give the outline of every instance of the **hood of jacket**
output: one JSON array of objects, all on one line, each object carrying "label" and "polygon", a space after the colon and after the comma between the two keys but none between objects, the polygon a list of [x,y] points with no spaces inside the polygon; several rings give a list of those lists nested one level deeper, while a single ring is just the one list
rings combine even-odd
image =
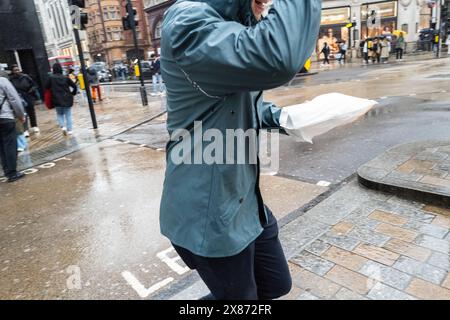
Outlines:
[{"label": "hood of jacket", "polygon": [[247,26],[256,25],[257,21],[253,14],[251,5],[253,0],[179,0],[181,1],[202,2],[207,4],[220,14],[225,20],[231,21],[235,21]]}]

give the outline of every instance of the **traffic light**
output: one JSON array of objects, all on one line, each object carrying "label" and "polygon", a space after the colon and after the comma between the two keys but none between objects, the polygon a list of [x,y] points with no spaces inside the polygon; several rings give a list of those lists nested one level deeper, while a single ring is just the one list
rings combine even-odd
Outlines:
[{"label": "traffic light", "polygon": [[444,31],[446,34],[450,34],[450,1],[445,1],[445,2],[442,6],[441,10],[442,16],[442,24],[445,26]]},{"label": "traffic light", "polygon": [[85,8],[85,0],[69,0],[69,5],[71,17],[72,22],[74,29],[82,30],[86,30],[86,26],[88,23],[88,14],[81,11],[81,9]]},{"label": "traffic light", "polygon": [[127,3],[126,8],[127,16],[122,18],[122,22],[124,30],[130,30],[139,25],[139,23],[136,19],[137,15],[137,11],[132,7],[131,3]]},{"label": "traffic light", "polygon": [[129,18],[127,15],[126,17],[122,17],[122,21],[123,29],[126,30],[130,30],[132,29],[130,25]]},{"label": "traffic light", "polygon": [[79,8],[83,8],[87,7],[85,5],[85,0],[69,0],[69,5],[73,5],[79,7]]},{"label": "traffic light", "polygon": [[88,15],[89,14],[81,12],[83,13],[80,13],[80,30],[86,30],[86,26],[88,23]]},{"label": "traffic light", "polygon": [[368,18],[372,21],[371,22],[373,25],[376,24],[377,14],[378,13],[374,10],[372,10],[370,16],[370,18]]}]

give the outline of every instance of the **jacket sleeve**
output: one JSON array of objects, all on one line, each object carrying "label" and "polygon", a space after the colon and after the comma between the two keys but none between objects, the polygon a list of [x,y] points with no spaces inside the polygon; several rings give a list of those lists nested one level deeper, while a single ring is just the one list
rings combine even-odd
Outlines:
[{"label": "jacket sleeve", "polygon": [[261,115],[262,125],[262,129],[269,130],[274,129],[279,130],[279,132],[283,134],[287,134],[285,130],[280,125],[280,117],[282,109],[278,107],[274,104],[271,102],[266,102],[264,101],[260,107],[259,111]]},{"label": "jacket sleeve", "polygon": [[9,103],[14,112],[15,117],[20,119],[24,117],[25,115],[23,105],[22,106],[22,101],[19,95],[13,85],[8,81],[5,84],[5,92]]},{"label": "jacket sleeve", "polygon": [[259,91],[274,88],[286,83],[298,72],[313,52],[320,25],[321,7],[321,0],[310,0],[306,1],[292,0],[276,0],[274,6],[263,20],[253,27],[246,27],[236,22],[225,21],[207,4],[196,2],[184,7],[180,10],[174,10],[165,17],[163,28],[163,41],[169,41],[173,57],[179,67],[204,89],[216,94],[228,94],[245,91]]}]

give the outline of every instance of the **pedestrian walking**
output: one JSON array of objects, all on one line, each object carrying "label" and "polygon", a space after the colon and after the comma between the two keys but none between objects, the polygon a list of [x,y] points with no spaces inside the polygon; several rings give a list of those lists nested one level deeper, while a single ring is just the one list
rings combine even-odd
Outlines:
[{"label": "pedestrian walking", "polygon": [[[189,268],[196,269],[211,292],[211,299],[274,299],[289,293],[292,284],[288,266],[278,236],[277,222],[271,211],[264,205],[259,184],[260,167],[258,161],[238,164],[236,152],[213,163],[199,159],[192,161],[192,155],[207,152],[208,145],[191,140],[189,136],[200,123],[205,134],[216,132],[223,146],[227,145],[226,133],[230,130],[257,132],[262,129],[281,129],[279,120],[281,109],[263,100],[263,90],[275,88],[291,80],[303,66],[312,53],[320,26],[321,0],[298,1],[277,0],[264,19],[260,20],[270,0],[247,0],[237,1],[196,0],[176,2],[166,13],[162,28],[161,69],[167,90],[168,118],[167,127],[172,140],[167,145],[167,165],[160,211],[161,232],[170,239],[175,249]],[[180,148],[186,161],[179,162]],[[259,136],[250,139],[259,146]],[[250,153],[238,147],[238,152]]]},{"label": "pedestrian walking", "polygon": [[368,64],[369,62],[369,42],[368,40],[364,40],[363,42],[362,51],[363,60],[365,64]]},{"label": "pedestrian walking", "polygon": [[402,34],[401,34],[397,40],[396,47],[395,46],[396,55],[396,59],[400,61],[404,60],[403,59],[403,55],[406,45],[405,40]]},{"label": "pedestrian walking", "polygon": [[51,90],[52,103],[56,111],[58,124],[64,135],[71,135],[73,132],[72,107],[74,102],[74,97],[77,92],[77,87],[69,77],[63,75],[63,71],[61,66],[58,62],[53,65],[53,74],[50,76],[45,88]]},{"label": "pedestrian walking", "polygon": [[23,173],[17,171],[17,144],[16,123],[15,119],[19,119],[22,123],[26,122],[24,108],[21,98],[12,84],[8,79],[8,75],[6,71],[0,70],[0,157],[3,171],[8,182],[14,182],[24,177]]},{"label": "pedestrian walking", "polygon": [[13,85],[19,94],[26,103],[26,107],[25,108],[27,116],[27,119],[29,119],[30,125],[28,125],[28,121],[25,125],[25,130],[24,134],[28,137],[30,132],[36,134],[40,132],[37,122],[36,111],[35,112],[36,92],[37,86],[33,79],[28,75],[23,73],[21,69],[17,65],[13,65],[11,71],[10,80]]},{"label": "pedestrian walking", "polygon": [[93,102],[97,102],[97,97],[100,102],[102,101],[102,100],[100,83],[97,72],[94,68],[88,68],[88,79],[91,89]]},{"label": "pedestrian walking", "polygon": [[17,152],[19,153],[23,152],[27,149],[28,145],[28,143],[26,138],[24,134],[24,125],[21,120],[17,119],[16,120],[16,126],[17,146]]},{"label": "pedestrian walking", "polygon": [[381,49],[380,42],[378,38],[375,38],[372,43],[372,50],[371,48],[372,54],[372,63],[376,63],[374,62],[380,63],[381,61]]},{"label": "pedestrian walking", "polygon": [[379,45],[380,47],[380,54],[381,62],[385,64],[387,64],[389,59],[390,51],[390,47],[388,39],[386,37],[382,40],[381,40]]},{"label": "pedestrian walking", "polygon": [[151,58],[152,60],[151,66],[152,72],[152,83],[153,89],[152,96],[156,96],[157,94],[161,94],[163,91],[163,82],[161,74],[160,65],[160,59],[159,57],[152,54]]},{"label": "pedestrian walking", "polygon": [[321,55],[322,54],[324,55],[324,59],[322,65],[325,66],[326,64],[330,65],[329,56],[331,51],[330,47],[327,42],[325,42],[321,51]]},{"label": "pedestrian walking", "polygon": [[341,41],[339,45],[339,52],[340,56],[338,60],[339,63],[341,64],[345,64],[346,60],[346,56],[348,47],[345,41]]},{"label": "pedestrian walking", "polygon": [[445,43],[447,45],[448,51],[448,55],[450,58],[450,35],[448,35],[448,36]]}]

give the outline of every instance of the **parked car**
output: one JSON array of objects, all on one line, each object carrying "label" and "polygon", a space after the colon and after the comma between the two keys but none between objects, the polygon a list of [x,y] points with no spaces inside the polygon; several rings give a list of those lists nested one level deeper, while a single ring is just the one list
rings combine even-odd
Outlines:
[{"label": "parked car", "polygon": [[91,64],[89,68],[96,70],[98,77],[99,81],[102,82],[111,82],[113,79],[112,73],[107,69],[107,66],[105,62],[95,62]]},{"label": "parked car", "polygon": [[113,77],[110,71],[106,69],[101,69],[103,70],[97,71],[99,81],[102,82],[111,82],[113,79]]},{"label": "parked car", "polygon": [[141,61],[142,70],[142,74],[145,80],[151,80],[153,75],[153,73],[151,65],[152,64],[151,61]]}]

